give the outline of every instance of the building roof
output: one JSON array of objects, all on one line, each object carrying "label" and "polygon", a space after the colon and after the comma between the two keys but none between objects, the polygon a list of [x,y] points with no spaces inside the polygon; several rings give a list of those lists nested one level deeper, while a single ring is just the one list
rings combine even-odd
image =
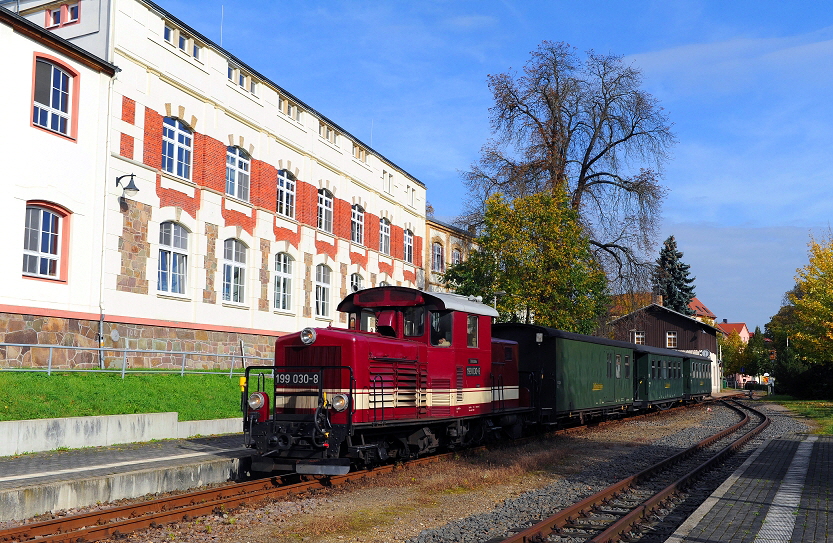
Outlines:
[{"label": "building roof", "polygon": [[735,332],[739,335],[741,334],[744,328],[746,328],[746,334],[752,335],[749,331],[745,323],[717,323],[716,327],[728,336]]},{"label": "building roof", "polygon": [[283,95],[300,106],[306,111],[330,125],[348,138],[366,149],[391,166],[398,169],[401,173],[421,186],[425,187],[424,183],[345,129],[263,74],[256,70],[236,56],[216,43],[151,0],[138,0],[157,13],[163,18],[183,29],[203,43],[225,56],[234,64],[244,69],[262,82],[271,86]]},{"label": "building roof", "polygon": [[671,309],[655,303],[653,303],[628,314],[620,317],[609,322],[608,324],[613,324],[621,320],[623,320],[641,312],[646,312],[652,310],[659,310],[667,312],[689,320],[701,327],[712,329],[717,332],[718,328],[698,320],[691,316],[685,315]]},{"label": "building roof", "polygon": [[17,14],[0,4],[0,22],[8,24],[17,32],[45,45],[90,68],[106,74],[112,77],[120,70],[117,66],[93,54],[65,39]]},{"label": "building roof", "polygon": [[716,315],[707,308],[698,298],[694,297],[687,306],[696,313],[693,315],[696,317],[705,317],[711,319],[716,319]]}]

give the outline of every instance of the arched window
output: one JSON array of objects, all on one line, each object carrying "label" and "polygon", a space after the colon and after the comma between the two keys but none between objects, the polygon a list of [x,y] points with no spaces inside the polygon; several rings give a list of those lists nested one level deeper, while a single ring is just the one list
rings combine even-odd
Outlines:
[{"label": "arched window", "polygon": [[361,275],[355,273],[350,275],[350,282],[351,292],[355,292],[363,288],[363,279]]},{"label": "arched window", "polygon": [[33,116],[32,121],[34,125],[68,136],[74,136],[72,123],[71,112],[74,108],[74,95],[77,91],[73,87],[75,80],[75,74],[54,63],[42,58],[37,58],[35,64]]},{"label": "arched window", "polygon": [[185,294],[187,271],[188,231],[181,225],[174,222],[164,222],[160,225],[159,248],[158,276],[157,291],[179,294]]},{"label": "arched window", "polygon": [[409,230],[404,230],[404,260],[409,263],[413,263],[413,233]]},{"label": "arched window", "polygon": [[385,217],[380,220],[380,232],[379,251],[383,254],[390,255],[390,246],[391,224]]},{"label": "arched window", "polygon": [[250,171],[250,158],[248,154],[238,147],[227,147],[226,189],[227,194],[240,200],[249,201]]},{"label": "arched window", "polygon": [[163,124],[162,170],[176,176],[189,180],[191,176],[191,160],[193,139],[191,130],[181,121],[175,118],[165,117]]},{"label": "arched window", "polygon": [[351,223],[351,241],[358,244],[364,244],[364,209],[357,204],[352,206]]},{"label": "arched window", "polygon": [[223,284],[223,300],[238,303],[243,303],[245,299],[245,276],[246,254],[247,248],[240,240],[234,239],[227,239],[224,243]]},{"label": "arched window", "polygon": [[27,276],[41,277],[52,279],[62,279],[62,261],[65,257],[66,236],[65,219],[69,216],[57,208],[31,204],[27,206],[26,211],[23,256],[23,274]]},{"label": "arched window", "polygon": [[277,213],[288,218],[294,218],[295,200],[295,184],[296,178],[292,173],[282,168],[278,173]]},{"label": "arched window", "polygon": [[293,259],[289,254],[285,253],[278,253],[275,258],[274,301],[274,308],[278,310],[287,311],[291,310],[292,267]]},{"label": "arched window", "polygon": [[333,195],[325,189],[320,189],[318,192],[318,218],[317,225],[319,229],[332,234],[333,226]]},{"label": "arched window", "polygon": [[331,270],[326,265],[320,264],[316,266],[315,291],[315,317],[325,317],[329,315],[329,305],[331,274]]},{"label": "arched window", "polygon": [[461,263],[462,261],[461,251],[458,247],[454,247],[452,251],[452,264],[456,265]]},{"label": "arched window", "polygon": [[441,243],[437,242],[432,244],[432,270],[436,272],[444,272],[445,265],[444,258],[444,249]]}]

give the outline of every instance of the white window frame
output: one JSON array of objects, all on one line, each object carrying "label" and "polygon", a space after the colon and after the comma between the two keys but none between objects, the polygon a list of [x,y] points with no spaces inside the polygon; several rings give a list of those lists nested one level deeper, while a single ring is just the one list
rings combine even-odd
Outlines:
[{"label": "white window frame", "polygon": [[392,194],[393,178],[393,174],[389,173],[385,170],[383,170],[382,175],[382,185],[384,193]]},{"label": "white window frame", "polygon": [[38,206],[32,205],[26,207],[25,229],[23,255],[23,274],[27,276],[59,279],[61,273],[62,221],[63,217],[54,210]]},{"label": "white window frame", "polygon": [[361,275],[357,273],[350,274],[350,284],[351,292],[356,292],[363,288],[363,279]]},{"label": "white window frame", "polygon": [[676,349],[678,344],[678,335],[676,331],[666,331],[666,347],[672,349]]},{"label": "white window frame", "polygon": [[633,331],[633,338],[632,340],[634,344],[641,345],[645,345],[646,338],[646,334],[645,331]]},{"label": "white window frame", "polygon": [[279,170],[277,184],[278,184],[277,193],[277,206],[276,213],[287,218],[294,219],[295,215],[295,195],[296,185],[294,176],[286,170]]},{"label": "white window frame", "polygon": [[452,250],[452,264],[455,265],[460,264],[462,261],[462,252],[460,248],[455,246]]},{"label": "white window frame", "polygon": [[404,251],[403,255],[405,262],[413,263],[413,233],[409,230],[405,230],[403,235]]},{"label": "white window frame", "polygon": [[351,211],[351,241],[362,246],[364,243],[364,221],[365,213],[363,208],[357,204],[353,204]]},{"label": "white window frame", "polygon": [[383,217],[380,221],[379,242],[379,252],[386,255],[390,255],[391,247],[391,225],[390,221]]},{"label": "white window frame", "polygon": [[251,160],[249,155],[241,148],[234,146],[228,146],[227,151],[226,178],[226,194],[242,201],[249,202],[250,190],[250,178]]},{"label": "white window frame", "polygon": [[181,224],[171,221],[160,223],[158,272],[157,290],[161,292],[184,295],[187,287],[188,238],[189,232]]},{"label": "white window frame", "polygon": [[292,295],[293,264],[294,260],[288,253],[281,252],[275,255],[274,297],[274,309],[280,311],[291,311]]},{"label": "white window frame", "polygon": [[323,264],[316,265],[315,288],[315,317],[329,317],[330,304],[331,272],[330,268]]},{"label": "white window frame", "polygon": [[[35,66],[33,112],[33,124],[50,131],[69,136],[71,129],[71,101],[75,81],[74,76],[58,65],[44,58],[37,58]],[[45,68],[49,67],[48,82],[44,80],[47,76]],[[47,86],[49,92],[44,92]]]},{"label": "white window frame", "polygon": [[334,199],[332,194],[326,189],[323,188],[318,191],[318,204],[317,225],[318,229],[328,233],[333,233],[333,219]]},{"label": "white window frame", "polygon": [[445,272],[444,252],[444,248],[442,244],[438,242],[434,242],[432,245],[432,271],[437,272]]},{"label": "white window frame", "polygon": [[224,301],[233,303],[242,304],[245,302],[245,275],[247,247],[243,242],[237,239],[231,238],[224,241],[223,282],[222,296]]},{"label": "white window frame", "polygon": [[171,117],[164,117],[163,124],[162,170],[170,174],[187,180],[191,180],[191,172],[193,148],[193,133],[181,120]]}]

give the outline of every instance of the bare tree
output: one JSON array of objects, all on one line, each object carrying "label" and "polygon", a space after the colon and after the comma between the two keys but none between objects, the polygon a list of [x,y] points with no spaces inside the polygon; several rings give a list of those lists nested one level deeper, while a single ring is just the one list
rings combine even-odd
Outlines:
[{"label": "bare tree", "polygon": [[588,52],[585,60],[579,60],[573,47],[564,43],[544,41],[533,54],[520,76],[512,72],[487,76],[495,104],[490,110],[493,138],[481,148],[481,158],[463,176],[471,192],[460,223],[481,225],[485,200],[494,193],[502,193],[509,199],[560,187],[568,191],[572,207],[578,212],[596,255],[617,291],[649,285],[651,264],[648,256],[655,244],[658,215],[666,191],[660,183],[661,169],[675,140],[667,116],[654,97],[640,88],[642,82],[640,70],[624,63],[622,57]]}]

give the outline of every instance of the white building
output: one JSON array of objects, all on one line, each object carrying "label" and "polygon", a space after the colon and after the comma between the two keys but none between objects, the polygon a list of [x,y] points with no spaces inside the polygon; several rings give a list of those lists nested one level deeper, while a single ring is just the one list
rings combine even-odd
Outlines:
[{"label": "white building", "polygon": [[[4,203],[3,219],[11,235],[2,241],[13,261],[24,261],[27,249],[21,246],[28,209],[56,209],[62,226],[57,233],[57,273],[8,266],[0,316],[29,331],[36,320],[59,332],[62,340],[76,345],[237,352],[242,341],[248,354],[271,355],[274,336],[307,326],[346,325],[334,306],[351,289],[388,283],[422,287],[426,199],[424,185],[300,100],[156,5],[144,0],[83,0],[64,3],[22,0],[10,4],[26,19],[109,61],[77,66],[62,58],[60,66],[69,74],[69,99],[72,104],[67,135],[33,125],[31,116],[37,65],[33,67],[36,44],[18,56],[17,37],[3,31],[3,51],[14,50],[15,98],[0,105],[16,123],[5,131],[6,149],[33,155],[14,159],[24,176],[11,176],[15,199]],[[132,181],[139,190],[134,196],[122,191]],[[45,343],[49,341],[17,341],[6,333],[5,342]]]}]

